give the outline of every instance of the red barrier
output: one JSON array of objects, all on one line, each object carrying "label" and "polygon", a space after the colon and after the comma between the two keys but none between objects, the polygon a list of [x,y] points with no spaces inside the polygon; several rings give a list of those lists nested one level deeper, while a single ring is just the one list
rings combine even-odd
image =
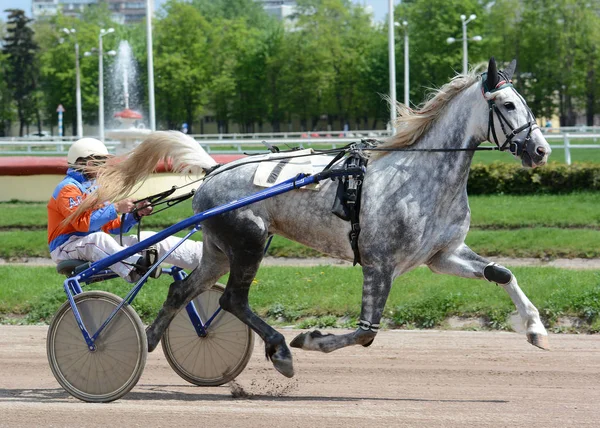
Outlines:
[{"label": "red barrier", "polygon": [[[40,175],[65,175],[67,168],[67,161],[66,157],[0,157],[0,176],[17,176]],[[233,155],[224,154],[211,156],[219,163],[223,164],[245,157],[245,155]],[[157,172],[169,172],[162,163],[157,169]]]}]

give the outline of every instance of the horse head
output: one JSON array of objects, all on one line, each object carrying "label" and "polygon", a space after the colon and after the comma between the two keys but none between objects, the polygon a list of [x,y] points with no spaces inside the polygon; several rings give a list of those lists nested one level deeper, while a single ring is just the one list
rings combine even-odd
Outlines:
[{"label": "horse head", "polygon": [[516,60],[513,60],[505,70],[497,70],[496,60],[492,57],[489,62],[487,72],[482,74],[482,91],[489,107],[489,114],[487,136],[488,141],[493,142],[503,151],[508,150],[516,157],[521,159],[523,166],[528,167],[544,166],[552,150],[535,121],[535,117],[524,99],[513,86],[511,80],[516,67]]}]

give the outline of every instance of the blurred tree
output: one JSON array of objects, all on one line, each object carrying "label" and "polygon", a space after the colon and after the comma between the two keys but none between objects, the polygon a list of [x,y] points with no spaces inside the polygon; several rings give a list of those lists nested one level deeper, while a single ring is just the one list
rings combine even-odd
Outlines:
[{"label": "blurred tree", "polygon": [[36,55],[38,47],[33,38],[34,32],[29,25],[32,20],[26,17],[23,10],[9,9],[8,23],[4,41],[3,52],[6,56],[8,66],[5,70],[6,82],[16,104],[20,124],[19,135],[23,137],[23,132],[33,115],[37,118],[37,131],[41,133],[41,123],[38,106],[39,97],[37,93],[38,63]]},{"label": "blurred tree", "polygon": [[[8,86],[8,61],[5,54],[0,50],[0,138],[9,135],[12,120],[14,119],[14,102]],[[0,21],[0,39],[4,39],[6,27],[3,22]]]},{"label": "blurred tree", "polygon": [[196,8],[190,4],[177,1],[170,1],[165,6],[163,19],[156,20],[154,34],[154,50],[155,56],[154,60],[157,108],[158,119],[166,122],[168,129],[179,129],[184,121],[188,124],[190,134],[194,132],[194,123],[208,101],[207,87],[209,80],[209,50],[207,42],[211,30],[208,22]]},{"label": "blurred tree", "polygon": [[588,0],[570,0],[538,1],[530,0],[523,2],[523,11],[517,23],[520,28],[520,75],[521,79],[520,88],[528,99],[532,100],[534,113],[550,117],[558,112],[561,126],[572,126],[576,124],[578,111],[584,111],[587,103],[589,112],[597,111],[595,96],[597,89],[594,85],[595,79],[594,71],[599,62],[597,49],[599,18],[597,4],[595,13],[590,13]]},{"label": "blurred tree", "polygon": [[[410,99],[415,100],[415,104],[425,99],[428,89],[442,86],[458,73],[462,73],[462,27],[460,15],[469,16],[473,13],[478,17],[468,24],[467,33],[468,38],[481,34],[486,22],[483,6],[476,0],[417,0],[402,3],[400,7],[396,8],[395,20],[400,22],[404,19],[408,22],[410,34]],[[487,52],[487,46],[484,38],[483,42],[468,42],[468,61],[470,66],[476,65],[488,59],[495,54]],[[455,37],[458,41],[452,44],[445,42],[450,37]],[[397,45],[397,57],[403,58],[403,55],[398,56],[398,51],[402,53],[402,46]]]},{"label": "blurred tree", "polygon": [[[75,40],[79,43],[82,104],[83,123],[95,123],[98,118],[98,58],[97,54],[85,57],[84,52],[98,49],[98,38],[101,28],[115,28],[115,34],[104,38],[104,53],[116,47],[124,32],[123,27],[111,21],[110,12],[104,3],[96,7],[87,9],[80,18],[68,17],[60,14],[47,20],[40,21],[35,23],[36,39],[40,47],[41,78],[40,82],[44,89],[43,94],[43,111],[45,120],[54,124],[56,120],[56,108],[61,103],[65,109],[64,122],[65,128],[71,124],[73,135],[76,134],[75,71]],[[105,88],[108,88],[107,82],[110,59],[105,57],[104,68]],[[62,32],[64,28],[76,30],[73,36],[69,36]]]}]

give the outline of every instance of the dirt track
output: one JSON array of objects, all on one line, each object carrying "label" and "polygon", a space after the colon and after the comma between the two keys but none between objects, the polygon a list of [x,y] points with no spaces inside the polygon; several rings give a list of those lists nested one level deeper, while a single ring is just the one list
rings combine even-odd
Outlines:
[{"label": "dirt track", "polygon": [[[552,352],[545,352],[528,345],[523,336],[512,333],[484,332],[382,331],[370,348],[351,347],[328,355],[293,349],[297,377],[289,380],[276,373],[269,362],[265,361],[262,341],[257,340],[252,360],[237,382],[250,398],[232,398],[231,387],[201,388],[188,385],[171,370],[159,349],[149,356],[145,371],[137,387],[121,400],[108,404],[87,404],[70,397],[57,384],[48,367],[45,351],[46,326],[0,326],[0,427],[160,427],[210,426],[219,427],[461,427],[563,427],[600,426],[600,336],[556,335],[551,337]],[[298,331],[283,331],[289,341]]]}]

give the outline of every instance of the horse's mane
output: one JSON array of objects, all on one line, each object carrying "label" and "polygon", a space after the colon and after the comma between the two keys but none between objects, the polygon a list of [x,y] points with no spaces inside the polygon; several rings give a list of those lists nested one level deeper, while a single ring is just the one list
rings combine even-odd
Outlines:
[{"label": "horse's mane", "polygon": [[[410,109],[409,107],[401,103],[397,103],[398,116],[393,124],[397,132],[385,142],[378,147],[381,148],[399,148],[414,145],[444,111],[448,104],[460,93],[478,80],[479,75],[475,70],[465,75],[457,75],[451,81],[440,88],[429,93],[426,100],[415,110]],[[374,158],[384,156],[387,152],[384,151],[373,154]]]}]

